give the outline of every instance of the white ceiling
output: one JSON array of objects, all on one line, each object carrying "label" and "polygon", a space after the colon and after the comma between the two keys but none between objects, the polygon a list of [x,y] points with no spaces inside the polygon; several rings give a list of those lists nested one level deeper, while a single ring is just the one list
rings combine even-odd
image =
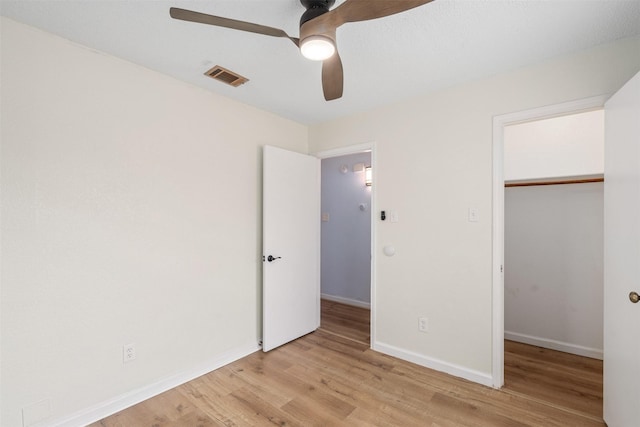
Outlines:
[{"label": "white ceiling", "polygon": [[[169,7],[178,7],[283,29],[291,36],[298,36],[298,21],[305,8],[296,0],[0,0],[0,13],[5,16],[223,95],[305,124],[322,122],[427,93],[456,84],[492,75],[618,39],[640,34],[640,0],[440,0],[400,14],[376,20],[344,25],[338,29],[338,44],[345,71],[344,96],[328,103],[323,98],[320,79],[321,64],[304,59],[289,40],[176,20],[169,18]],[[248,83],[235,89],[202,75],[214,65],[220,65],[251,79]],[[345,0],[337,0],[336,6]]]}]

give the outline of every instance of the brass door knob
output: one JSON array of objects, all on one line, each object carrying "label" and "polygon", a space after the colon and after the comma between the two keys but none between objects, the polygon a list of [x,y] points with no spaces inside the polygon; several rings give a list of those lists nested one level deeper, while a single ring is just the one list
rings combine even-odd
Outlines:
[{"label": "brass door knob", "polygon": [[630,291],[629,297],[630,301],[635,304],[636,302],[637,304],[640,300],[640,296],[637,292],[633,291],[631,293]]}]

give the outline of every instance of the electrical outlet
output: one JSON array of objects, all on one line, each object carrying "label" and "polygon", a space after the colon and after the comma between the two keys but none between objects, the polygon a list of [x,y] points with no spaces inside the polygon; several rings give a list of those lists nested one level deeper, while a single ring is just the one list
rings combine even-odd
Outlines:
[{"label": "electrical outlet", "polygon": [[132,344],[125,344],[123,347],[123,363],[127,363],[132,361],[136,359],[136,353],[135,344],[131,343]]},{"label": "electrical outlet", "polygon": [[428,318],[426,317],[420,317],[419,320],[419,330],[422,332],[428,332]]}]

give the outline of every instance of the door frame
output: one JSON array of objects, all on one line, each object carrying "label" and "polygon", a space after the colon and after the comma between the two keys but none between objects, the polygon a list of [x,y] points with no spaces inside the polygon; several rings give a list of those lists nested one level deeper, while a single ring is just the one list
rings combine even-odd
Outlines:
[{"label": "door frame", "polygon": [[492,357],[492,387],[501,388],[504,384],[504,230],[504,126],[534,121],[595,110],[604,108],[605,101],[612,95],[608,94],[516,112],[500,115],[493,117],[493,145],[492,238]]},{"label": "door frame", "polygon": [[376,202],[376,187],[375,180],[377,168],[375,142],[369,142],[360,144],[315,152],[310,154],[320,159],[324,159],[366,152],[371,152],[371,158],[372,176],[373,184],[371,187],[371,207],[370,211],[371,217],[371,225],[370,229],[371,239],[371,245],[370,252],[371,256],[370,263],[370,279],[370,338],[369,347],[373,348],[375,340],[375,310],[376,304],[375,277],[376,254],[375,250],[376,244],[375,238]]}]

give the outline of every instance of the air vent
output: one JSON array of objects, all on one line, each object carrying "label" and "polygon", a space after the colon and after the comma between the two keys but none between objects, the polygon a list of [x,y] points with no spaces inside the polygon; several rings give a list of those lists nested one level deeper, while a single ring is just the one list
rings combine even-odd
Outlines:
[{"label": "air vent", "polygon": [[220,66],[216,65],[216,66],[208,70],[204,74],[214,79],[230,85],[236,87],[243,84],[250,80]]}]

